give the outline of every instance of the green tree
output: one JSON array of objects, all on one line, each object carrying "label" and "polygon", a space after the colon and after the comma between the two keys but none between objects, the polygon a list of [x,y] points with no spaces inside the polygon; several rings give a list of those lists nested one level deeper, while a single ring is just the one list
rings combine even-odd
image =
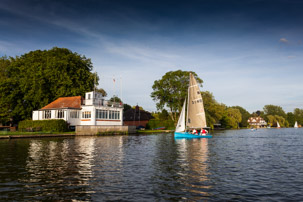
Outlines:
[{"label": "green tree", "polygon": [[205,111],[206,118],[207,122],[207,125],[212,128],[213,128],[213,124],[218,123],[222,118],[224,114],[226,108],[224,104],[219,104],[215,99],[212,93],[208,91],[203,91],[201,92]]},{"label": "green tree", "polygon": [[228,108],[227,108],[221,120],[221,123],[224,128],[231,129],[229,128],[237,129],[239,126],[239,124],[242,120],[242,116],[239,109],[234,108],[230,107]]},{"label": "green tree", "polygon": [[263,109],[264,109],[265,116],[271,115],[275,115],[282,116],[284,118],[286,118],[286,114],[284,110],[283,111],[282,107],[274,105],[265,105]]},{"label": "green tree", "polygon": [[124,112],[132,108],[131,105],[125,103],[124,105],[123,103],[123,112]]},{"label": "green tree", "polygon": [[294,108],[294,114],[293,112],[295,120],[296,121],[297,121],[299,125],[302,125],[303,123],[303,109],[296,108],[295,110]]},{"label": "green tree", "polygon": [[242,107],[238,106],[234,106],[231,108],[238,109],[240,111],[242,118],[242,120],[239,124],[240,127],[246,127],[248,126],[248,122],[247,122],[248,120],[251,116],[251,114],[246,110]]},{"label": "green tree", "polygon": [[113,102],[122,102],[122,101],[118,96],[114,95],[111,99],[110,97],[110,101]]},{"label": "green tree", "polygon": [[294,126],[296,119],[294,113],[290,112],[288,112],[287,115],[287,120],[290,126]]},{"label": "green tree", "polygon": [[181,110],[184,100],[187,95],[189,83],[189,74],[192,73],[195,77],[198,83],[202,87],[203,80],[199,78],[195,72],[178,70],[176,71],[172,71],[168,72],[159,80],[154,81],[154,83],[152,87],[153,91],[151,94],[151,96],[156,103],[157,110],[161,110],[167,107],[170,111],[172,116],[172,120],[175,121],[177,120],[177,115]]},{"label": "green tree", "polygon": [[289,125],[287,121],[284,117],[277,115],[268,115],[267,118],[268,119],[267,123],[272,126],[277,127],[277,122],[279,122],[280,126],[283,127],[288,127]]},{"label": "green tree", "polygon": [[73,52],[65,48],[59,48],[55,47],[49,50],[38,50],[27,53],[19,57],[11,58],[10,64],[7,68],[7,78],[0,81],[0,111],[1,117],[4,113],[6,118],[11,119],[11,118],[16,122],[22,120],[31,118],[32,111],[40,108],[60,97],[69,96],[75,96],[80,95],[84,96],[85,92],[90,91],[94,89],[94,81],[98,82],[97,74],[91,73],[92,69],[92,64],[90,59]]}]

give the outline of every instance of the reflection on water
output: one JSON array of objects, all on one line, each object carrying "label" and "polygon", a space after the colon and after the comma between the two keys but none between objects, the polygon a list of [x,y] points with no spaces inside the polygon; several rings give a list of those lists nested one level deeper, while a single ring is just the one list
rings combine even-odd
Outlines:
[{"label": "reflection on water", "polygon": [[213,139],[179,139],[175,140],[172,134],[130,136],[91,137],[0,140],[0,201],[21,201],[26,200],[49,201],[65,200],[86,201],[117,201],[121,200],[128,201],[206,201],[211,200],[220,201],[225,200],[248,201],[283,201],[290,200],[303,201],[303,189],[301,185],[303,178],[302,166],[303,162],[303,129],[293,130],[289,129],[273,130],[264,129],[253,132],[249,130],[233,130],[214,133]]},{"label": "reflection on water", "polygon": [[211,187],[208,182],[209,181],[208,176],[209,175],[208,168],[208,162],[207,164],[208,156],[208,138],[202,138],[200,139],[190,139],[192,140],[184,139],[177,139],[176,142],[178,145],[178,151],[180,155],[179,159],[180,161],[180,166],[184,169],[182,170],[187,170],[186,174],[188,175],[183,177],[186,179],[185,183],[186,191],[195,193],[199,195],[193,199],[198,200],[210,196],[208,191]]}]

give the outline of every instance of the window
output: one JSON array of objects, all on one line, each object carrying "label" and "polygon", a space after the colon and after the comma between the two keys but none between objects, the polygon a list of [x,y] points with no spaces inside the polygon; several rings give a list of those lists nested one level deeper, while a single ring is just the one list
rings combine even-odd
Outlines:
[{"label": "window", "polygon": [[120,112],[118,111],[109,111],[109,119],[119,120],[120,118]]},{"label": "window", "polygon": [[88,94],[88,100],[92,99],[91,98],[91,94]]},{"label": "window", "polygon": [[83,112],[82,113],[82,118],[91,118],[91,111],[85,111]]},{"label": "window", "polygon": [[77,110],[72,110],[74,111],[70,111],[70,118],[79,118],[79,111]]},{"label": "window", "polygon": [[56,118],[64,118],[64,111],[62,110],[57,110],[56,113]]},{"label": "window", "polygon": [[43,119],[50,119],[51,117],[51,110],[47,110],[43,112]]},{"label": "window", "polygon": [[106,110],[101,110],[97,109],[96,112],[96,118],[99,119],[108,119],[108,111]]}]

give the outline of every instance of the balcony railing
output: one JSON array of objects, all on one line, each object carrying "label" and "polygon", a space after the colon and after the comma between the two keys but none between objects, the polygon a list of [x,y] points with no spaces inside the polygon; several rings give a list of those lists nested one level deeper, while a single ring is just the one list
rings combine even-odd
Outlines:
[{"label": "balcony railing", "polygon": [[123,108],[123,103],[121,102],[112,102],[108,100],[82,100],[82,104],[85,105],[103,106],[111,107],[122,108]]}]

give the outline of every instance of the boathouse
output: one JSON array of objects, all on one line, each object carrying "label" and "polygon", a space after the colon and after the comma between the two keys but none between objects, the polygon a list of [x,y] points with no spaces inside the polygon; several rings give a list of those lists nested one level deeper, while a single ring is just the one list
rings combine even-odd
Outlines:
[{"label": "boathouse", "polygon": [[81,96],[65,97],[61,97],[42,108],[33,112],[32,116],[33,120],[63,119],[71,126],[123,126],[123,103],[112,102],[108,100],[105,100],[101,93],[96,92],[92,91],[85,94],[85,99]]}]

